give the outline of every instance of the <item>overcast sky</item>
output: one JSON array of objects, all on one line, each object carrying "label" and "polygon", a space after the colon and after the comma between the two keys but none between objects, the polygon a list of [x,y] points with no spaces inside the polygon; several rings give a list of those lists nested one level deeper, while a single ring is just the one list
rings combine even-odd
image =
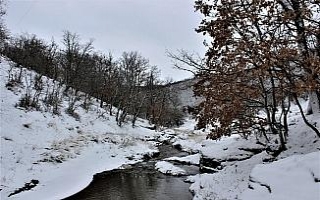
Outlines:
[{"label": "overcast sky", "polygon": [[150,64],[158,66],[162,72],[162,78],[170,77],[177,81],[191,76],[191,74],[174,69],[169,58],[166,55],[166,49],[173,52],[179,49],[183,49],[201,54],[205,51],[201,34],[197,34],[194,30],[198,25],[201,19],[200,13],[194,13],[193,0],[33,0],[9,0],[7,4],[7,12],[6,21],[8,28],[13,35],[27,32],[49,41],[54,37],[56,41],[61,41],[62,31],[67,30],[78,33],[81,37],[83,42],[85,42],[92,38],[94,39],[94,46],[96,50],[106,53],[110,51],[116,56],[120,56],[123,51],[138,51],[143,56],[149,59]]}]

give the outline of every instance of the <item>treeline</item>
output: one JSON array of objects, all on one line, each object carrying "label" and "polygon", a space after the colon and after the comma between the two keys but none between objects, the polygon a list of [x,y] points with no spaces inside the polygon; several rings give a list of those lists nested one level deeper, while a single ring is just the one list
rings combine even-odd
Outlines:
[{"label": "treeline", "polygon": [[[73,95],[77,96],[81,91],[87,95],[86,100],[95,97],[100,101],[100,107],[105,109],[111,115],[115,115],[119,126],[129,119],[134,127],[138,116],[147,119],[156,126],[171,126],[180,124],[183,116],[181,112],[177,107],[179,103],[178,99],[174,92],[168,87],[169,81],[163,81],[159,79],[160,71],[156,66],[150,65],[149,61],[136,52],[124,52],[121,57],[116,59],[111,53],[106,54],[94,52],[92,41],[82,44],[79,35],[65,30],[62,37],[62,48],[55,41],[47,42],[32,35],[25,34],[17,37],[12,37],[6,40],[1,49],[1,53],[16,63],[16,67],[25,67],[33,70],[40,74],[51,78],[60,83],[65,85],[63,93],[67,94],[74,90]],[[71,114],[74,109],[73,107],[77,98],[70,102],[69,109]]]}]

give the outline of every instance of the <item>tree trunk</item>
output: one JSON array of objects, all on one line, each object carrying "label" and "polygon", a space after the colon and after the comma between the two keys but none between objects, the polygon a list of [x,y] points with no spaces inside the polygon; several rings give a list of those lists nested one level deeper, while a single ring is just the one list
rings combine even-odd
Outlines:
[{"label": "tree trunk", "polygon": [[309,122],[308,121],[306,118],[301,105],[296,94],[293,94],[295,100],[297,105],[298,105],[300,112],[304,121],[306,125],[310,127],[317,135],[319,137],[320,137],[320,133],[318,129],[315,127]]},{"label": "tree trunk", "polygon": [[320,95],[318,91],[312,91],[314,92],[310,92],[308,96],[309,96],[309,98],[307,110],[307,115],[313,114],[319,112],[320,112]]}]

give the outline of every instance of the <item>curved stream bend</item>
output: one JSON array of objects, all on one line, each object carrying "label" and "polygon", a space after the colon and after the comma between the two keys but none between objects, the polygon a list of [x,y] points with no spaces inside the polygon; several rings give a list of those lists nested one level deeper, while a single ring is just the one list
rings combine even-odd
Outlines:
[{"label": "curved stream bend", "polygon": [[[164,158],[175,156],[184,156],[189,154],[179,151],[170,145],[161,145],[159,148],[160,154],[157,158],[153,158],[148,161],[143,162],[132,165],[132,168],[128,169],[117,169],[100,173],[95,175],[92,181],[87,188],[65,199],[66,200],[104,200],[108,199],[113,200],[179,200],[185,200],[192,199],[192,195],[189,191],[189,184],[184,182],[185,177],[178,177],[161,174],[154,167],[156,162]],[[198,167],[194,166],[179,166],[179,167],[183,168],[190,174],[194,174],[198,173]]]}]

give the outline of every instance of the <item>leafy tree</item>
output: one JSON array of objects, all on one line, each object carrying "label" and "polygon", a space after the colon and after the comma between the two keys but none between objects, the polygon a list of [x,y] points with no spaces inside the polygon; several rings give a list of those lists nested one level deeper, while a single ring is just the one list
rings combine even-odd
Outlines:
[{"label": "leafy tree", "polygon": [[[200,128],[211,125],[212,131],[208,137],[214,139],[237,132],[246,135],[254,131],[277,134],[281,142],[281,149],[285,149],[287,130],[287,115],[290,105],[290,100],[294,98],[300,109],[301,107],[298,96],[307,91],[319,91],[319,53],[316,52],[317,34],[319,34],[319,22],[315,20],[310,7],[319,6],[316,1],[290,0],[264,1],[260,0],[231,0],[213,1],[197,0],[195,8],[205,16],[197,31],[209,36],[212,40],[206,54],[206,64],[198,70],[197,76],[200,80],[196,85],[195,93],[206,98],[200,105],[199,124]],[[301,108],[301,112],[306,124],[310,127],[320,136],[319,131],[307,121]],[[257,115],[261,110],[265,111],[265,116]],[[282,107],[280,115],[278,110],[279,106]]]}]

